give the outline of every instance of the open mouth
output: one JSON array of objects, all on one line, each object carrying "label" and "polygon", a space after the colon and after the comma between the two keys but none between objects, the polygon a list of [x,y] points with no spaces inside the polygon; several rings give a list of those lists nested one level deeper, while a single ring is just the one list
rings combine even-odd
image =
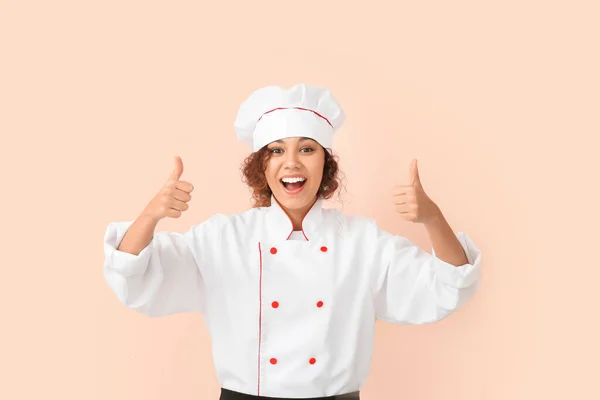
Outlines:
[{"label": "open mouth", "polygon": [[300,177],[302,178],[284,178],[280,180],[286,192],[293,194],[299,193],[303,188],[306,182],[306,178]]}]

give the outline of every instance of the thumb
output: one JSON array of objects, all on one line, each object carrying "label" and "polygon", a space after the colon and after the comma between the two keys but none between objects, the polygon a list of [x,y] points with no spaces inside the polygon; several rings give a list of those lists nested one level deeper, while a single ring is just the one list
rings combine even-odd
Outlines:
[{"label": "thumb", "polygon": [[421,186],[420,177],[419,177],[417,160],[413,158],[410,169],[410,175],[411,185],[415,186],[416,185]]},{"label": "thumb", "polygon": [[183,164],[182,160],[179,156],[175,156],[175,166],[170,176],[171,181],[172,180],[179,180],[183,172]]}]

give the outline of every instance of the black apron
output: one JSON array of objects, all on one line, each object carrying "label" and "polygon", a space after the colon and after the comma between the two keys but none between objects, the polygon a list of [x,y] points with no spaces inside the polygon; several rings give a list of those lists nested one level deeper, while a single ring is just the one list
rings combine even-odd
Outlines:
[{"label": "black apron", "polygon": [[355,392],[339,395],[325,397],[309,398],[296,398],[292,399],[290,398],[268,397],[251,395],[237,392],[223,388],[222,387],[221,394],[219,400],[253,400],[257,399],[270,400],[360,400],[359,391]]}]

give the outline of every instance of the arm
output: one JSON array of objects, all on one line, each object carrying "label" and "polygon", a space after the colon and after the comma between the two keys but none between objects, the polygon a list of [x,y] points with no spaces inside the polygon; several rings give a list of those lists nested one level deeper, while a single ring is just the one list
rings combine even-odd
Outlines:
[{"label": "arm", "polygon": [[152,224],[144,220],[117,222],[110,223],[105,233],[104,242],[104,275],[108,285],[123,305],[152,318],[182,312],[202,312],[205,304],[205,296],[203,272],[212,265],[219,234],[220,215],[216,215],[201,224],[193,227],[184,233],[152,232],[150,228]]},{"label": "arm", "polygon": [[117,250],[122,252],[129,253],[133,255],[137,255],[145,248],[146,248],[153,238],[154,232],[159,221],[158,219],[147,216],[141,215],[129,226],[124,236],[118,245]]},{"label": "arm", "polygon": [[448,316],[463,306],[475,293],[479,286],[481,274],[481,251],[466,233],[460,232],[456,237],[467,258],[467,262],[457,266],[451,264],[425,251],[406,238],[386,232],[375,225],[371,231],[375,251],[372,269],[373,296],[376,318],[397,324],[422,324],[436,322]]},{"label": "arm", "polygon": [[441,212],[440,212],[438,216],[424,224],[433,248],[433,254],[442,260],[457,267],[469,263],[463,247],[457,237]]},{"label": "arm", "polygon": [[374,261],[375,278],[374,299],[376,317],[396,324],[421,324],[439,321],[460,308],[474,295],[480,283],[481,265],[481,252],[467,234],[462,231],[456,236],[443,216],[439,208],[425,192],[418,173],[417,160],[413,160],[410,170],[410,185],[399,185],[394,188],[394,200],[397,212],[403,219],[416,223],[423,223],[433,244],[433,255],[426,252],[404,237],[393,235],[376,227],[372,233],[377,251]]}]

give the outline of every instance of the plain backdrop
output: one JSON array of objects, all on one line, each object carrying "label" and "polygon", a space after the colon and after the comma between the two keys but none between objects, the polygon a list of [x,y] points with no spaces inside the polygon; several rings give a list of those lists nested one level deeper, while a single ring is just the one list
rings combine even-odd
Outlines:
[{"label": "plain backdrop", "polygon": [[345,190],[326,205],[374,218],[386,229],[431,250],[424,226],[404,221],[393,211],[391,186],[408,183],[410,161],[416,157],[425,191],[439,206],[455,231],[467,231],[484,252],[483,279],[480,291],[463,309],[437,324],[416,326],[378,324],[371,372],[362,392],[364,399],[458,400],[597,399],[600,325],[598,319],[599,245],[598,147],[600,98],[598,5],[593,1],[308,1],[300,2],[268,1],[56,1],[0,1],[1,264],[0,399],[79,399],[102,400],[217,399],[219,392],[206,328],[199,314],[180,314],[153,320],[122,307],[103,279],[103,239],[108,222],[134,219],[170,175],[176,154],[184,160],[183,178],[197,186],[190,207],[181,219],[162,220],[157,229],[182,232],[216,212],[235,213],[250,208],[250,196],[240,177],[239,166],[251,150],[236,140],[233,124],[239,104],[254,90],[269,84],[289,86],[302,82],[330,88],[349,116],[333,142],[345,176]]}]

